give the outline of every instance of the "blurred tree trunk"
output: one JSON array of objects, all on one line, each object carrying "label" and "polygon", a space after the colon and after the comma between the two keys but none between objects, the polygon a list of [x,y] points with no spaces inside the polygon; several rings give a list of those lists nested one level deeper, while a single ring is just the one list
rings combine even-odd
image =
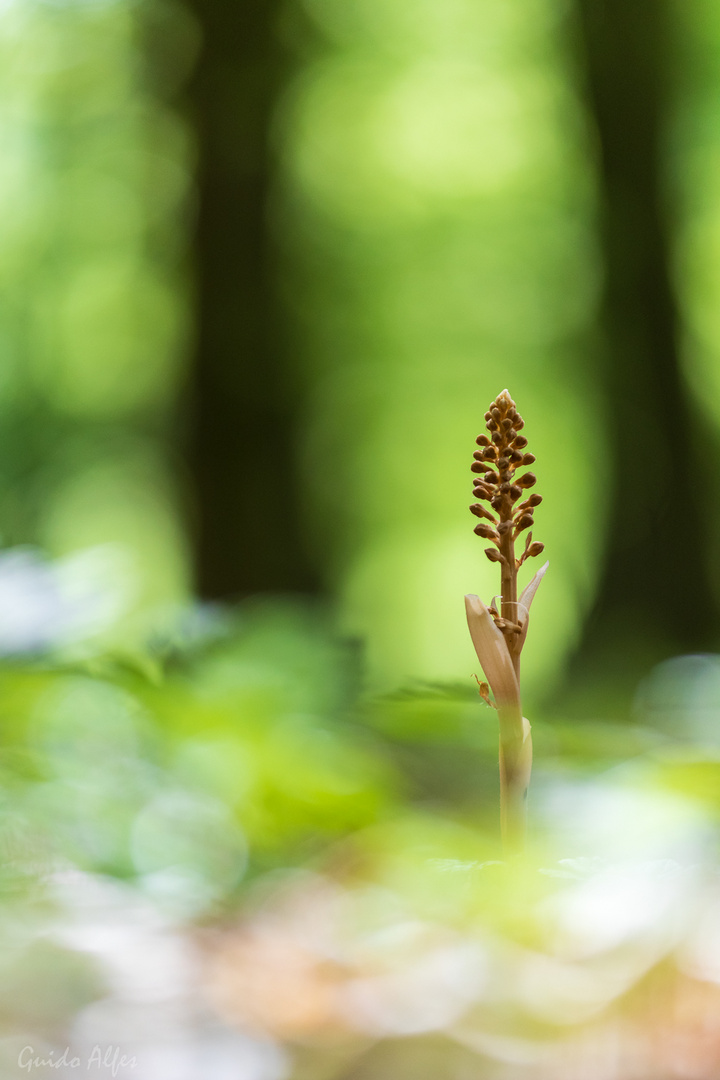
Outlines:
[{"label": "blurred tree trunk", "polygon": [[196,587],[203,598],[222,598],[268,591],[313,591],[317,582],[304,546],[298,508],[295,447],[299,407],[283,345],[281,314],[274,290],[273,250],[268,225],[268,198],[272,169],[269,130],[283,71],[283,59],[274,34],[278,0],[188,0],[202,32],[202,50],[188,90],[197,143],[197,218],[193,250],[196,291],[196,345],[188,397],[189,427],[188,463],[193,497]]},{"label": "blurred tree trunk", "polygon": [[687,651],[710,646],[718,621],[708,572],[707,525],[702,508],[703,436],[681,372],[678,351],[678,314],[671,280],[667,220],[664,212],[661,170],[667,99],[671,81],[668,0],[577,0],[590,104],[597,128],[601,162],[602,234],[606,278],[603,311],[602,358],[609,427],[607,449],[611,466],[611,501],[608,539],[596,607],[587,624],[579,655],[580,663],[595,655],[622,669],[624,654],[632,664],[647,641],[655,642],[661,652]]}]

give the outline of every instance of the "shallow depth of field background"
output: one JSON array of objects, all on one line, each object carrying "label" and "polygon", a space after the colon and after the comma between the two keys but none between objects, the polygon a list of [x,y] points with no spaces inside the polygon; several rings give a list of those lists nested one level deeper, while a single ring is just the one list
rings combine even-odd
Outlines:
[{"label": "shallow depth of field background", "polygon": [[[720,924],[717,913],[720,794],[720,316],[720,15],[707,0],[646,0],[632,5],[596,0],[241,0],[3,0],[0,9],[0,1053],[4,1076],[75,1075],[96,1046],[113,1051],[97,1070],[139,1080],[420,1080],[715,1077],[720,1069]],[[487,406],[507,386],[524,418],[543,498],[534,529],[550,560],[523,656],[524,699],[536,746],[527,862],[504,864],[498,840],[496,724],[471,675],[480,673],[464,620],[463,593],[492,597],[500,582],[472,530],[470,460]]]}]

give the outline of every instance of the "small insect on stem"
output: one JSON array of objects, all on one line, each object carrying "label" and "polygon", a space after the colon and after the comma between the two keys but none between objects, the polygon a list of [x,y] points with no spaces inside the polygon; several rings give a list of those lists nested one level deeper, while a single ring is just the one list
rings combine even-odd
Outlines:
[{"label": "small insect on stem", "polygon": [[[504,842],[510,851],[522,848],[526,829],[526,801],[532,761],[532,743],[529,724],[522,714],[519,685],[520,655],[526,639],[530,606],[547,567],[545,563],[518,597],[517,573],[526,560],[542,553],[545,545],[532,539],[535,508],[542,502],[541,495],[527,493],[536,483],[535,473],[524,470],[535,462],[534,455],[526,452],[527,438],[521,433],[525,424],[507,390],[502,390],[485,415],[487,434],[478,435],[471,470],[476,476],[472,492],[477,500],[469,509],[479,520],[474,532],[494,545],[484,549],[488,560],[500,564],[501,604],[499,613],[494,603],[488,609],[476,595],[466,595],[466,613],[474,646],[495,699],[500,728],[501,823]],[[527,529],[522,553],[516,557],[515,541]]]}]

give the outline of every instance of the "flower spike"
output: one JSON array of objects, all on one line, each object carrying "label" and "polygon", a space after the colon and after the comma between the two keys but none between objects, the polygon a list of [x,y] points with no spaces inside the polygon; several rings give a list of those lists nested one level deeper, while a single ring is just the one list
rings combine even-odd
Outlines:
[{"label": "flower spike", "polygon": [[[494,604],[488,609],[476,595],[466,595],[466,613],[473,644],[496,701],[500,727],[501,818],[504,842],[511,848],[521,848],[525,829],[525,807],[532,760],[532,745],[529,722],[522,715],[519,684],[520,655],[526,639],[530,606],[549,564],[545,563],[517,598],[517,572],[526,560],[542,553],[545,545],[532,539],[533,514],[542,499],[536,492],[519,502],[526,490],[535,486],[537,479],[533,472],[517,472],[536,462],[534,454],[524,452],[529,440],[520,433],[525,424],[507,390],[502,390],[485,415],[487,434],[480,434],[475,441],[481,450],[475,451],[472,472],[481,475],[474,480],[473,494],[480,501],[471,505],[471,513],[482,520],[473,531],[494,545],[485,549],[486,557],[501,566],[501,608],[499,613]],[[522,553],[516,558],[515,540],[527,529]],[[489,503],[494,514],[482,506],[482,502]]]}]

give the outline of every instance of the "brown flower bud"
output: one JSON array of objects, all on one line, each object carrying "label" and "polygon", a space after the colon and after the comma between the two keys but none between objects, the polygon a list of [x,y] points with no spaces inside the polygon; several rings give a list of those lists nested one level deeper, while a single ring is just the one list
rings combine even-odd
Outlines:
[{"label": "brown flower bud", "polygon": [[471,472],[478,474],[487,473],[487,467],[485,464],[475,461],[471,464]]},{"label": "brown flower bud", "polygon": [[530,471],[515,481],[522,488],[529,488],[535,485],[537,478],[535,474]]},{"label": "brown flower bud", "polygon": [[509,491],[510,496],[514,503],[520,497],[522,493],[522,489],[517,482],[510,486]]},{"label": "brown flower bud", "polygon": [[486,500],[490,499],[493,490],[482,482],[478,482],[473,487],[473,494],[478,498]]},{"label": "brown flower bud", "polygon": [[483,434],[479,434],[476,439],[476,443],[480,446],[486,447],[490,444],[490,440],[487,435]]},{"label": "brown flower bud", "polygon": [[517,435],[514,441],[515,447],[518,449],[522,449],[527,445],[528,441],[526,437],[521,435]]},{"label": "brown flower bud", "polygon": [[531,510],[525,513],[517,520],[514,535],[517,536],[520,532],[534,524],[533,516]]},{"label": "brown flower bud", "polygon": [[498,455],[495,446],[491,445],[484,449],[483,454],[485,460],[491,461],[495,461]]},{"label": "brown flower bud", "polygon": [[536,460],[535,455],[531,453],[527,453],[522,456],[522,464],[525,466],[533,464]]},{"label": "brown flower bud", "polygon": [[509,452],[508,457],[510,462],[514,467],[524,462],[524,457],[522,453],[516,449],[512,448]]},{"label": "brown flower bud", "polygon": [[505,562],[504,558],[497,549],[493,548],[488,548],[483,550],[488,558],[491,562]]},{"label": "brown flower bud", "polygon": [[534,557],[540,555],[544,550],[545,545],[541,542],[536,541],[529,545],[527,552],[527,557]]},{"label": "brown flower bud", "polygon": [[473,531],[477,535],[497,543],[499,540],[498,534],[492,526],[483,522],[481,522],[475,526]]},{"label": "brown flower bud", "polygon": [[489,511],[478,503],[470,505],[470,511],[477,517],[486,519],[497,525],[497,518]]}]

